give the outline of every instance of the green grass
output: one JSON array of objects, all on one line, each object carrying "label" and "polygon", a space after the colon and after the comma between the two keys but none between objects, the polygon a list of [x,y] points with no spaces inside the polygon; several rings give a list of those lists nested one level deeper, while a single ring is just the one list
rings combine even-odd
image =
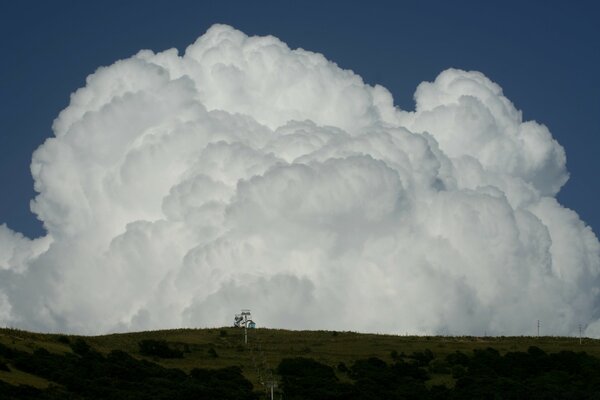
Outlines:
[{"label": "green grass", "polygon": [[[583,351],[600,358],[600,340],[586,338],[580,346],[578,338],[562,337],[476,337],[404,336],[323,331],[296,331],[269,329],[259,329],[249,330],[249,346],[244,345],[242,329],[232,328],[184,329],[117,334],[83,337],[87,342],[98,351],[106,353],[116,349],[125,351],[136,357],[156,362],[166,367],[179,368],[186,371],[196,368],[218,368],[235,365],[241,366],[246,377],[258,388],[258,377],[253,365],[252,352],[257,356],[259,347],[268,367],[276,368],[282,358],[291,357],[308,357],[336,368],[341,361],[349,367],[355,360],[371,357],[378,357],[388,362],[392,361],[390,353],[395,350],[399,354],[409,355],[414,352],[430,349],[438,359],[458,350],[470,354],[472,350],[492,347],[503,353],[511,351],[526,351],[529,346],[536,346],[549,353],[558,352],[562,350]],[[32,352],[37,348],[43,347],[54,353],[71,352],[69,345],[60,341],[60,335],[34,333],[11,329],[0,329],[0,343],[18,349]],[[140,356],[138,342],[144,339],[166,340],[172,346],[186,352],[183,359],[160,359]],[[0,379],[12,384],[22,383],[34,386],[48,385],[47,381],[18,371],[0,372]],[[448,374],[432,374],[431,384],[444,384],[449,386],[454,383]],[[212,347],[219,357],[215,357],[208,352]],[[67,336],[71,342],[80,336]],[[338,374],[343,381],[348,378],[343,374]]]},{"label": "green grass", "polygon": [[46,380],[40,377],[23,372],[16,369],[11,365],[9,363],[10,372],[0,371],[0,380],[15,386],[24,385],[32,386],[33,387],[43,389],[47,388],[52,382]]}]

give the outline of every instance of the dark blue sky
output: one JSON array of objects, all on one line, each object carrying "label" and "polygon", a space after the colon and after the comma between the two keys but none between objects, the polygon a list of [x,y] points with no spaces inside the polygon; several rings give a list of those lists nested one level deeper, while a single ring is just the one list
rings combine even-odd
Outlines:
[{"label": "dark blue sky", "polygon": [[32,237],[43,234],[42,226],[29,211],[29,202],[35,195],[29,167],[32,152],[51,134],[51,122],[68,103],[70,94],[85,83],[85,78],[98,67],[129,56],[144,48],[158,51],[173,47],[183,50],[214,23],[228,23],[248,34],[273,34],[293,48],[300,47],[322,53],[342,67],[353,70],[371,84],[379,83],[391,90],[397,105],[405,109],[413,109],[412,94],[421,81],[434,79],[438,73],[449,67],[479,70],[503,87],[506,96],[530,119],[546,124],[566,150],[571,178],[558,197],[562,204],[575,210],[597,233],[600,228],[600,212],[597,204],[600,188],[596,174],[600,171],[600,52],[600,4],[594,1],[566,2],[539,1],[521,2],[443,1],[380,2],[369,6],[347,2],[268,2],[174,1],[164,2],[120,1],[84,2],[70,1],[20,1],[0,6],[0,41],[2,52],[0,69],[0,223],[6,222],[11,228]]}]

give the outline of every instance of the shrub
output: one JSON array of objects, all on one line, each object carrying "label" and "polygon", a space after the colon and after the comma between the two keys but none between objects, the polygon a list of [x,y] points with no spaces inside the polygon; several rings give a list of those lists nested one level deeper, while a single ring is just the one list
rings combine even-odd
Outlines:
[{"label": "shrub", "polygon": [[70,340],[67,336],[63,335],[59,335],[57,338],[57,341],[64,344],[70,344]]},{"label": "shrub", "polygon": [[322,399],[333,400],[349,398],[348,393],[351,388],[347,385],[339,383],[333,369],[329,366],[318,362],[312,359],[299,357],[300,358],[289,358],[283,359],[279,365],[277,370],[282,379],[282,387],[287,399],[301,400],[312,399]]},{"label": "shrub", "polygon": [[416,364],[420,366],[424,367],[428,365],[430,361],[432,361],[435,357],[432,351],[428,349],[423,350],[425,351],[417,351],[412,353],[409,357],[411,359],[415,360]]},{"label": "shrub", "polygon": [[91,346],[81,338],[77,338],[70,346],[74,353],[83,356],[89,353],[91,349]]},{"label": "shrub", "polygon": [[459,351],[446,355],[446,361],[451,365],[461,365],[465,367],[469,365],[469,357],[465,354]]},{"label": "shrub", "polygon": [[15,351],[12,349],[0,343],[0,356],[2,356],[10,359],[14,357],[15,355]]},{"label": "shrub", "polygon": [[44,347],[40,347],[40,348],[35,349],[33,353],[35,356],[42,357],[50,355],[50,352],[46,349]]},{"label": "shrub", "polygon": [[437,358],[429,362],[429,371],[433,373],[444,374],[450,373],[450,369],[447,362],[445,360],[438,358]]},{"label": "shrub", "polygon": [[453,366],[451,370],[452,374],[452,377],[455,379],[459,379],[467,375],[467,371],[465,367],[459,364],[457,364]]},{"label": "shrub", "polygon": [[337,366],[337,370],[343,373],[348,373],[349,371],[349,369],[344,362],[340,362]]},{"label": "shrub", "polygon": [[137,342],[140,350],[140,354],[147,356],[154,356],[167,359],[170,358],[183,358],[183,353],[179,350],[170,348],[165,340],[154,340],[148,339]]}]

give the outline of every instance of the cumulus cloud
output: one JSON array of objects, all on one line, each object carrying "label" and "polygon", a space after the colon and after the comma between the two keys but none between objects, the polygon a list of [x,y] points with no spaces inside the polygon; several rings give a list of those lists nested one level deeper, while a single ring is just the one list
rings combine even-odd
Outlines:
[{"label": "cumulus cloud", "polygon": [[368,85],[354,72],[342,69],[322,55],[299,49],[292,50],[275,37],[250,37],[226,25],[214,25],[181,55],[174,49],[158,53],[146,50],[94,72],[53,123],[54,135],[34,152],[31,168],[38,194],[31,206],[48,231],[46,237],[31,240],[0,225],[0,323],[29,329],[91,333],[160,328],[228,325],[239,308],[252,308],[259,326],[306,329],[339,329],[396,333],[503,334],[533,334],[536,319],[542,320],[545,334],[571,334],[581,322],[590,326],[587,334],[600,335],[600,245],[592,230],[554,198],[568,178],[565,153],[544,125],[522,119],[522,115],[495,84],[479,72],[450,69],[416,88],[415,111],[398,110],[388,89]]}]

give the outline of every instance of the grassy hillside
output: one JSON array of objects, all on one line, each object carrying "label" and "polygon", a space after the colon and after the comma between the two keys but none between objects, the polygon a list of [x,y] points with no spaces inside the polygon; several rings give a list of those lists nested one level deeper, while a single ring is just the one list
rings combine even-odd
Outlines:
[{"label": "grassy hillside", "polygon": [[[275,369],[283,358],[306,357],[333,367],[342,382],[348,379],[347,375],[339,371],[340,362],[349,366],[356,360],[376,357],[391,363],[393,359],[408,358],[416,352],[430,350],[435,358],[428,364],[434,368],[437,360],[443,361],[448,354],[460,351],[470,354],[476,349],[495,348],[501,353],[527,350],[531,346],[537,346],[549,354],[565,350],[584,351],[600,359],[600,340],[586,339],[579,345],[579,338],[551,337],[428,337],[363,334],[350,332],[312,331],[293,331],[269,329],[249,329],[248,345],[244,345],[243,329],[235,328],[220,328],[216,329],[182,329],[82,337],[93,349],[103,354],[119,349],[139,359],[145,359],[168,368],[178,368],[188,373],[195,368],[213,369],[234,366],[241,366],[243,375],[252,383],[257,391],[261,390],[259,372],[266,373],[271,369]],[[9,329],[0,329],[0,343],[12,349],[33,353],[36,349],[45,348],[49,353],[60,354],[72,352],[72,344],[80,337],[52,334],[41,334]],[[10,371],[0,371],[0,380],[13,385],[23,384],[43,388],[53,383],[40,377],[20,371],[5,361]],[[170,348],[181,351],[184,358],[161,358],[141,355],[139,343],[144,340],[165,340]],[[431,368],[431,377],[428,384],[441,384],[452,386],[454,381],[450,373]]]}]

